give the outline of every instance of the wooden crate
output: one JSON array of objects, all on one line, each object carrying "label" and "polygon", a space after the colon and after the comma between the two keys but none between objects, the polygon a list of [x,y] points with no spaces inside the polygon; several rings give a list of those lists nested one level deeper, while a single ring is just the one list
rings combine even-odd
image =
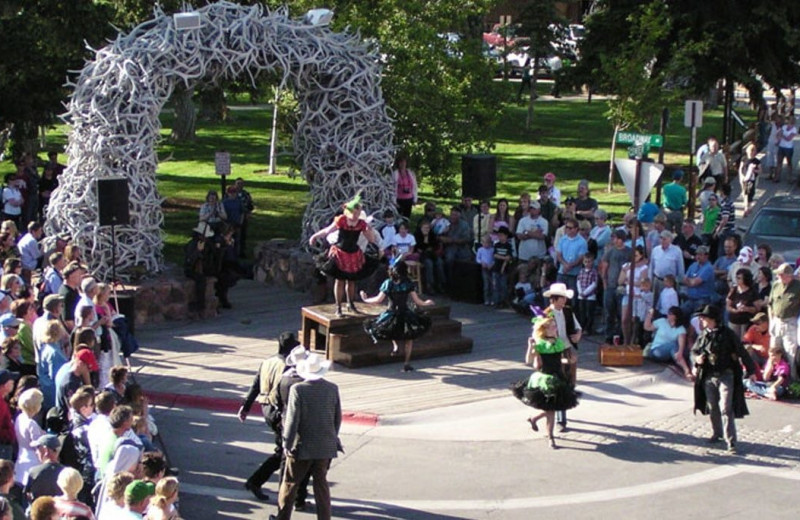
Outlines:
[{"label": "wooden crate", "polygon": [[598,349],[600,365],[607,366],[639,366],[643,364],[643,360],[642,349],[637,345],[619,345],[619,346],[604,344]]}]

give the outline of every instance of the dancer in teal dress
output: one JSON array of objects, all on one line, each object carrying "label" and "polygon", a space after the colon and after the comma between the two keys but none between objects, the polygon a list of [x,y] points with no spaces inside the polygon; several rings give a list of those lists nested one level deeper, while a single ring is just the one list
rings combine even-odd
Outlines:
[{"label": "dancer in teal dress", "polygon": [[434,305],[433,300],[421,300],[417,294],[415,285],[408,277],[408,267],[404,261],[398,260],[391,265],[390,276],[381,286],[380,291],[376,296],[370,297],[363,291],[359,292],[362,300],[367,303],[380,303],[389,297],[389,308],[376,318],[365,322],[364,328],[377,344],[377,339],[387,339],[392,341],[393,345],[392,355],[399,355],[398,341],[404,341],[404,352],[405,356],[403,372],[413,371],[413,367],[409,364],[414,340],[428,331],[431,325],[431,319],[427,316],[411,309],[408,302],[409,298],[418,306],[429,306]]},{"label": "dancer in teal dress", "polygon": [[538,431],[537,421],[545,416],[550,448],[557,448],[553,433],[556,410],[565,410],[577,406],[579,394],[575,390],[569,379],[568,372],[569,360],[565,352],[566,348],[563,340],[559,339],[555,319],[551,317],[534,318],[533,337],[529,338],[525,361],[533,366],[535,371],[530,377],[522,380],[512,386],[512,393],[526,405],[539,409],[541,413],[527,420],[534,431]]}]

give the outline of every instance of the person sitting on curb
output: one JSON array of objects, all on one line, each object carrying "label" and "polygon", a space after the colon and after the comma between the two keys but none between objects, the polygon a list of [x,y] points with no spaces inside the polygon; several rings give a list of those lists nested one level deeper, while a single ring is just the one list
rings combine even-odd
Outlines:
[{"label": "person sitting on curb", "polygon": [[660,361],[674,361],[677,366],[682,369],[685,377],[690,380],[694,379],[687,363],[688,353],[686,346],[686,329],[683,323],[683,314],[679,306],[669,307],[666,317],[653,320],[654,308],[648,311],[644,325],[644,329],[649,332],[655,332],[653,339],[643,350],[643,357]]},{"label": "person sitting on curb", "polygon": [[783,396],[787,391],[790,379],[790,366],[786,359],[785,352],[782,346],[778,345],[773,345],[769,350],[769,357],[764,367],[762,377],[760,381],[744,380],[745,387],[755,394],[772,400],[776,400]]}]

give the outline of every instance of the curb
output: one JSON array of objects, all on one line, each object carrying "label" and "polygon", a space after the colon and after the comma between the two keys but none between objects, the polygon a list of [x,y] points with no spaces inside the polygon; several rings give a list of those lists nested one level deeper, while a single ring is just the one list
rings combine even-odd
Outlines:
[{"label": "curb", "polygon": [[[146,395],[152,404],[167,407],[177,407],[201,409],[210,411],[237,414],[241,404],[240,400],[233,399],[153,391],[146,391]],[[374,427],[378,425],[380,415],[361,412],[354,412],[342,411],[342,423],[347,424],[368,427]],[[251,412],[261,414],[261,408],[259,403],[254,403]]]}]

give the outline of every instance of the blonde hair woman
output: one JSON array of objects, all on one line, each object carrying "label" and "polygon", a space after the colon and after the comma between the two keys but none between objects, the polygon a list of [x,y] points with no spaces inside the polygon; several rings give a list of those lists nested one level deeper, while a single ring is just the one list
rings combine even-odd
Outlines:
[{"label": "blonde hair woman", "polygon": [[525,362],[533,367],[534,371],[529,378],[524,379],[512,386],[512,391],[516,397],[528,406],[541,410],[540,414],[526,419],[533,431],[539,431],[537,423],[541,418],[546,418],[547,434],[550,448],[557,449],[553,433],[556,411],[574,408],[578,402],[578,395],[575,391],[568,374],[569,359],[565,342],[559,338],[555,319],[551,315],[534,319],[533,335],[528,341]]},{"label": "blonde hair woman", "polygon": [[57,479],[57,484],[63,493],[60,497],[55,497],[55,503],[56,509],[62,518],[77,518],[81,517],[91,520],[95,519],[94,515],[90,507],[77,499],[78,493],[82,490],[84,483],[82,476],[77,470],[71,467],[66,467],[59,472]]},{"label": "blonde hair woman", "polygon": [[156,486],[155,495],[151,498],[150,505],[146,516],[146,520],[178,520],[180,517],[174,505],[178,498],[179,484],[178,480],[173,477],[167,477],[160,480]]},{"label": "blonde hair woman", "polygon": [[19,398],[18,405],[22,412],[17,417],[15,423],[15,431],[19,448],[15,468],[15,480],[23,485],[27,484],[29,470],[40,464],[36,449],[30,444],[44,434],[35,417],[42,408],[43,394],[39,389],[32,388],[23,392]]}]

